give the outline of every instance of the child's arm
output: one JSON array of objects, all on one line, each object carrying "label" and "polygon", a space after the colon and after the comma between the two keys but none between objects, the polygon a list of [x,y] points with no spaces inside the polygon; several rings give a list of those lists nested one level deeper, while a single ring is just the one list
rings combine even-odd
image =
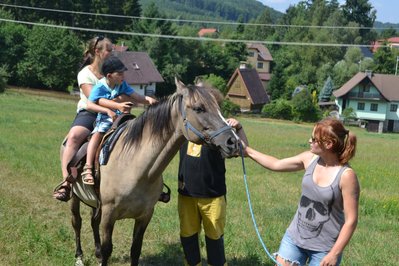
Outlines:
[{"label": "child's arm", "polygon": [[133,100],[139,103],[152,105],[158,102],[157,100],[153,98],[148,96],[144,96],[139,94],[135,92],[134,91],[131,95],[130,93],[130,97],[134,99]]},{"label": "child's arm", "polygon": [[[118,110],[122,112],[123,113],[129,113],[132,106],[132,103],[130,102],[115,102],[115,101],[104,98],[100,98],[98,101],[98,104],[104,107],[109,110]],[[108,113],[107,111],[106,113]]]},{"label": "child's arm", "polygon": [[86,109],[89,111],[97,113],[109,114],[108,113],[110,109],[95,103],[89,100],[88,99]]}]

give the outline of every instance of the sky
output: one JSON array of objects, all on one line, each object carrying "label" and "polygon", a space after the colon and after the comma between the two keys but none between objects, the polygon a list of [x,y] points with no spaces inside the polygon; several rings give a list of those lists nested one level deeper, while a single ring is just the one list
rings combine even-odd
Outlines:
[{"label": "sky", "polygon": [[[385,22],[395,23],[399,23],[399,14],[398,16],[399,8],[399,0],[369,0],[369,2],[377,11],[376,15],[377,15],[376,21],[387,23]],[[286,9],[291,5],[297,4],[301,0],[257,0],[263,4],[281,12],[285,13]],[[338,0],[342,4],[346,1],[342,0]]]}]

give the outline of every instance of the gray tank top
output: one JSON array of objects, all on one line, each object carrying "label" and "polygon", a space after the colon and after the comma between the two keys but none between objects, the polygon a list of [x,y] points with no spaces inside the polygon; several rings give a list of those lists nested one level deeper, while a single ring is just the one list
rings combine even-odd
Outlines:
[{"label": "gray tank top", "polygon": [[287,230],[288,233],[296,245],[302,248],[317,251],[329,251],[334,244],[345,221],[343,209],[343,203],[342,194],[339,185],[343,171],[348,168],[348,165],[343,166],[338,172],[332,184],[326,187],[321,187],[314,183],[313,178],[313,172],[320,158],[316,157],[306,170],[302,182],[302,193],[298,208],[293,220]]}]

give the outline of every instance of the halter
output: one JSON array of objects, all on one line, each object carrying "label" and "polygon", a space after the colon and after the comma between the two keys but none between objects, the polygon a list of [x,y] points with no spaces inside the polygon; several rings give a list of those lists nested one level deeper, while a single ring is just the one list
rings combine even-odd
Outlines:
[{"label": "halter", "polygon": [[181,101],[181,114],[183,119],[183,123],[186,130],[187,135],[188,137],[188,130],[190,130],[197,136],[206,143],[209,144],[211,144],[212,140],[219,135],[226,131],[233,130],[231,129],[233,128],[226,124],[227,125],[217,130],[211,134],[203,134],[193,126],[192,125],[187,119],[186,117],[186,113],[183,107],[183,103]]}]

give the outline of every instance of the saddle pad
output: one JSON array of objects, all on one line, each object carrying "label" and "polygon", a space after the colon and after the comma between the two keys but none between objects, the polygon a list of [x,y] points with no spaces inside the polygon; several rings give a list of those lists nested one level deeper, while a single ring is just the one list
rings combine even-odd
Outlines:
[{"label": "saddle pad", "polygon": [[100,165],[106,165],[108,161],[109,157],[110,154],[116,142],[119,138],[122,133],[126,127],[128,121],[124,121],[119,127],[118,126],[112,134],[105,142],[100,152],[99,159]]}]

